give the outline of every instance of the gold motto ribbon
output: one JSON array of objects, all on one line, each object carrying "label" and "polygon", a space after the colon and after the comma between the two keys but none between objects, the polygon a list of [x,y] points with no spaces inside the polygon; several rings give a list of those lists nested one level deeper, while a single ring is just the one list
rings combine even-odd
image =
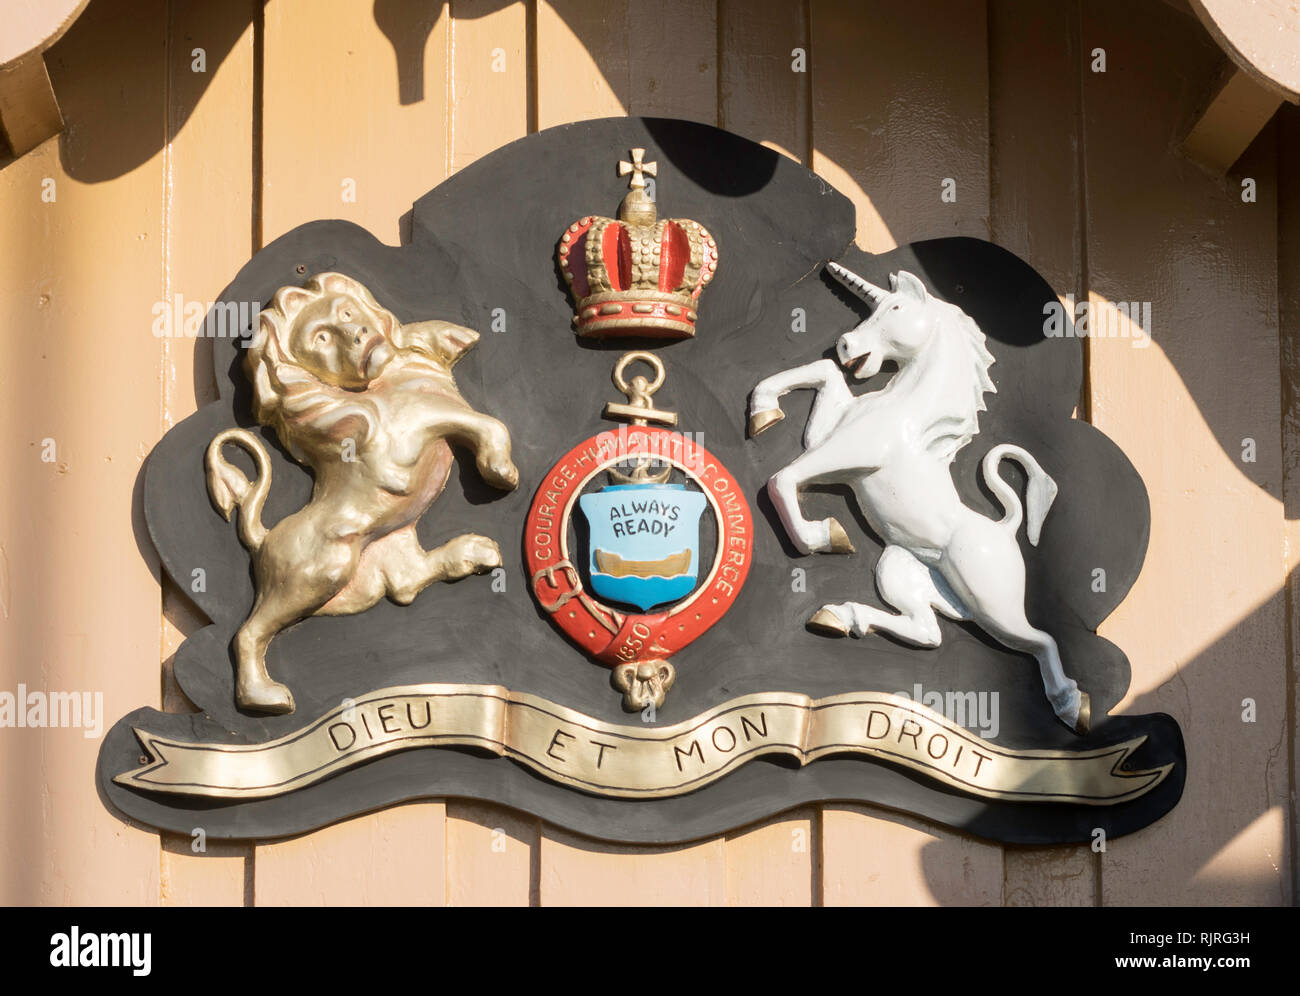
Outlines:
[{"label": "gold motto ribbon", "polygon": [[764,754],[786,754],[806,764],[831,755],[862,755],[900,765],[968,794],[999,800],[1109,805],[1135,799],[1163,781],[1174,765],[1147,770],[1123,770],[1122,764],[1146,739],[1142,737],[1090,750],[1013,750],[989,743],[920,703],[901,696],[874,692],[849,693],[816,699],[793,693],[774,692],[741,696],[676,725],[664,727],[621,725],[604,722],[537,696],[492,685],[416,684],[379,690],[346,704],[295,732],[264,743],[249,745],[182,742],[135,729],[150,759],[138,769],[115,776],[116,783],[156,792],[236,799],[267,798],[308,786],[363,762],[403,750],[434,746],[475,746],[518,761],[557,782],[598,795],[637,798],[673,796],[693,791]]}]

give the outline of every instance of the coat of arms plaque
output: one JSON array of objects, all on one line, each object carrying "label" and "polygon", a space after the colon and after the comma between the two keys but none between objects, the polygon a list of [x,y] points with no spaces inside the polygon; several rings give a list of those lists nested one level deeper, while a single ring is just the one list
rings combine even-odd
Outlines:
[{"label": "coat of arms plaque", "polygon": [[658,844],[714,835],[807,802],[847,799],[905,811],[997,841],[1080,842],[1142,828],[1177,804],[1186,773],[1181,733],[1170,716],[1112,713],[1129,685],[1128,659],[1095,631],[1137,578],[1148,541],[1148,503],[1141,479],[1113,442],[1073,415],[1083,369],[1078,339],[1044,334],[1043,315],[1057,297],[1029,265],[987,241],[945,237],[870,256],[853,246],[853,206],[816,174],[771,150],[713,127],[673,120],[620,118],[554,127],[500,149],[442,183],[415,204],[408,244],[391,248],[343,221],[304,224],[256,254],[222,296],[260,304],[255,326],[214,346],[221,398],[170,431],[147,460],[144,515],[164,566],[211,621],[178,651],[174,671],[195,712],[133,711],[106,736],[97,771],[106,802],[131,818],[167,830],[255,840],[293,834],[408,798],[458,796],[497,801],[594,837]]}]

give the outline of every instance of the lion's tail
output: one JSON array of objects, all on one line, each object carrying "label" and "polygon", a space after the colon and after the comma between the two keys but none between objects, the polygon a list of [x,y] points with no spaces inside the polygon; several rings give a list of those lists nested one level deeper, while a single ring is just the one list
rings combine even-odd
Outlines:
[{"label": "lion's tail", "polygon": [[[270,486],[271,469],[268,451],[259,439],[247,430],[236,428],[220,432],[209,444],[205,460],[209,493],[213,502],[228,522],[235,508],[239,508],[238,529],[241,542],[251,551],[259,550],[268,532],[261,521],[262,510]],[[226,460],[221,451],[226,443],[233,443],[248,452],[253,458],[256,468],[254,480],[250,483],[241,470]]]},{"label": "lion's tail", "polygon": [[[981,462],[984,481],[1004,508],[1004,515],[999,524],[1005,526],[1012,534],[1018,529],[1024,512],[1027,511],[1027,536],[1031,544],[1037,546],[1042,525],[1057,494],[1057,485],[1030,453],[1021,447],[1010,444],[1000,444],[989,451]],[[1004,458],[1012,458],[1028,472],[1026,499],[1027,509],[1023,509],[1015,490],[998,474],[998,466]]]}]

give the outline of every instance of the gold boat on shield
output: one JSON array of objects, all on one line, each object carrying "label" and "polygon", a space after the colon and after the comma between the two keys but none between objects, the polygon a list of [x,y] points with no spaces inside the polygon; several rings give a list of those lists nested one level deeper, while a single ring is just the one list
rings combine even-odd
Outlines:
[{"label": "gold boat on shield", "polygon": [[600,573],[616,577],[636,576],[645,578],[654,576],[673,577],[684,574],[689,570],[693,553],[688,549],[659,560],[629,560],[609,551],[595,549],[595,559],[597,568]]}]

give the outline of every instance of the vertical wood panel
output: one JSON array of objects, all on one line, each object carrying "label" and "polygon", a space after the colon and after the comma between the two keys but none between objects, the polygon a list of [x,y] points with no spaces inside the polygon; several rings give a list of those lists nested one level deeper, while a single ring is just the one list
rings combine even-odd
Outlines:
[{"label": "vertical wood panel", "polygon": [[595,0],[537,0],[537,119],[539,129],[569,122],[627,113],[628,77],[626,23],[629,1],[600,3]]},{"label": "vertical wood panel", "polygon": [[[449,15],[446,6],[403,0],[378,7],[344,0],[272,0],[265,9],[262,199],[262,231],[267,242],[299,224],[320,218],[343,218],[358,223],[387,243],[398,243],[399,221],[415,200],[445,177],[449,159],[447,125]],[[258,848],[255,857],[255,897],[258,904],[394,902],[445,902],[445,806],[440,802],[424,802],[371,814],[311,836]],[[356,202],[344,201],[344,180],[355,181]]]},{"label": "vertical wood panel", "polygon": [[[717,114],[717,41],[714,5],[675,0],[654,6],[627,0],[538,0],[537,119],[540,127],[608,115],[629,114],[683,117],[713,123]],[[547,905],[599,903],[687,905],[725,901],[725,844],[722,838],[680,848],[651,849],[592,843],[545,825],[540,841],[540,901]]]},{"label": "vertical wood panel", "polygon": [[[788,0],[719,0],[717,33],[719,45],[718,125],[775,149],[803,163],[809,156],[809,39],[805,4]],[[794,71],[796,49],[803,51],[803,72]]]},{"label": "vertical wood panel", "polygon": [[1080,76],[1077,10],[1073,4],[1044,5],[1033,0],[989,0],[990,147],[990,238],[1032,264],[1060,295],[1078,290],[1083,277],[1079,125]]},{"label": "vertical wood panel", "polygon": [[[1083,87],[1090,301],[1151,301],[1155,345],[1138,350],[1124,337],[1091,340],[1093,421],[1125,450],[1146,481],[1152,504],[1151,541],[1142,577],[1101,632],[1127,650],[1134,677],[1121,712],[1169,711],[1180,723],[1187,741],[1189,779],[1179,806],[1151,828],[1111,843],[1102,861],[1103,901],[1108,904],[1273,904],[1285,900],[1285,813],[1289,807],[1286,753],[1281,479],[1276,278],[1276,167],[1270,130],[1249,149],[1238,169],[1258,182],[1258,201],[1242,203],[1239,175],[1214,180],[1170,151],[1224,58],[1195,22],[1160,4],[1139,7],[1108,0],[1083,5],[1083,46],[1106,48],[1107,72],[1085,73]],[[1243,699],[1256,702],[1257,722],[1242,722]],[[1245,439],[1255,440],[1255,462],[1242,461]]]},{"label": "vertical wood panel", "polygon": [[[1042,4],[1032,0],[989,0],[990,227],[992,240],[1031,263],[1063,299],[1067,293],[1084,300],[1081,184],[1079,174],[1079,66],[1078,15],[1075,4]],[[1008,848],[1004,853],[1005,893],[1009,905],[1093,905],[1096,901],[1096,860],[1088,846],[1054,848]]]},{"label": "vertical wood panel", "polygon": [[727,835],[724,844],[726,899],[727,905],[762,906],[811,906],[818,899],[815,878],[819,869],[814,859],[821,847],[818,819],[813,808],[802,808],[786,815]]},{"label": "vertical wood panel", "polygon": [[[940,0],[916,0],[905,5],[881,0],[811,0],[814,169],[854,201],[858,214],[858,245],[875,253],[918,239],[957,235],[989,237],[988,86],[986,11],[983,0],[958,4]],[[941,183],[946,177],[956,181],[956,202],[941,203]]]},{"label": "vertical wood panel", "polygon": [[534,817],[499,806],[453,799],[447,803],[447,904],[457,906],[528,906],[536,901],[535,873],[537,864],[539,821]]},{"label": "vertical wood panel", "polygon": [[[375,13],[372,4],[338,0],[270,0],[265,9],[262,227],[266,243],[296,226],[316,219],[341,218],[361,224],[387,244],[399,243],[398,221],[418,198],[445,177],[448,163],[447,122],[449,17],[446,6],[413,0],[389,0]],[[343,200],[346,180],[356,181],[356,201]]]},{"label": "vertical wood panel", "polygon": [[678,0],[652,4],[628,0],[538,0],[538,127],[621,114],[678,117],[715,124],[717,109],[717,44],[715,4]]},{"label": "vertical wood panel", "polygon": [[339,823],[306,836],[258,847],[256,853],[254,902],[260,906],[445,905],[446,895],[444,813],[442,804],[413,803]]},{"label": "vertical wood panel", "polygon": [[[808,109],[808,73],[792,71],[793,49],[803,49],[807,60],[808,38],[805,5],[779,0],[720,0],[717,15],[718,60],[718,124],[803,162],[810,144]],[[811,905],[814,901],[815,856],[820,852],[819,820],[811,806],[727,835],[724,848],[728,905]]]},{"label": "vertical wood panel", "polygon": [[251,899],[250,890],[254,846],[246,844],[206,841],[204,852],[196,853],[194,839],[189,836],[163,834],[160,875],[160,904],[172,907],[202,906],[207,907],[241,906]]},{"label": "vertical wood panel", "polygon": [[[991,237],[1029,260],[1060,293],[1091,289],[1090,300],[1152,300],[1157,344],[1142,351],[1123,339],[1090,342],[1091,413],[1141,470],[1152,497],[1152,544],[1140,583],[1103,630],[1133,661],[1132,690],[1121,711],[1169,711],[1184,725],[1192,774],[1182,804],[1156,826],[1111,844],[1099,860],[1086,848],[1003,850],[908,818],[853,805],[805,811],[683,848],[600,845],[496,806],[424,802],[358,818],[312,835],[256,848],[256,881],[247,876],[246,848],[211,845],[208,857],[192,856],[187,838],[159,839],[108,814],[85,781],[99,743],[73,730],[0,730],[0,852],[25,856],[0,872],[0,900],[11,903],[224,902],[294,903],[809,904],[1280,903],[1294,896],[1295,714],[1296,578],[1287,619],[1281,587],[1300,543],[1283,507],[1300,464],[1294,379],[1300,310],[1300,214],[1293,179],[1300,157],[1298,115],[1264,132],[1226,182],[1208,179],[1169,150],[1222,56],[1191,19],[1163,4],[1137,10],[1113,0],[1071,8],[1008,0],[985,3],[809,3],[760,2],[707,4],[536,0],[537,40],[529,47],[527,4],[274,0],[266,7],[261,224],[266,241],[309,219],[343,216],[396,243],[399,217],[443,176],[527,131],[530,112],[540,126],[625,111],[715,121],[799,158],[816,144],[812,165],[856,202],[860,244],[873,251],[948,233]],[[31,352],[19,329],[39,335],[39,359],[0,371],[0,533],[0,688],[104,691],[104,723],[159,696],[155,661],[202,621],[175,590],[166,593],[160,642],[156,562],[133,503],[139,466],[160,432],[211,397],[205,343],[150,337],[154,299],[211,300],[248,255],[252,203],[252,37],[239,23],[255,2],[218,5],[146,0],[92,6],[48,59],[70,131],[0,172],[0,327],[13,355]],[[1095,44],[1107,48],[1108,73],[1079,72]],[[208,78],[189,73],[189,51],[209,47]],[[812,76],[791,72],[791,48],[807,47]],[[1257,203],[1240,202],[1240,175],[1258,181]],[[219,68],[212,43],[239,28]],[[957,203],[940,203],[942,178],[957,180]],[[57,202],[40,202],[42,178],[57,181]],[[53,465],[38,459],[45,437],[59,447]],[[1240,722],[1245,697],[1256,701],[1257,722]],[[343,179],[356,181],[356,203],[342,199]],[[1256,461],[1241,461],[1244,439],[1255,440]],[[164,684],[164,705],[181,705],[175,686]]]},{"label": "vertical wood panel", "polygon": [[680,847],[666,848],[628,847],[589,840],[547,824],[541,837],[539,899],[541,906],[599,905],[606,906],[702,906],[723,904],[727,895],[723,838],[718,838]]},{"label": "vertical wood panel", "polygon": [[1024,907],[1069,906],[1092,906],[1099,903],[1097,889],[1099,862],[1088,844],[1072,846],[1031,848],[1005,848],[1004,853],[1004,903],[1008,906]]},{"label": "vertical wood panel", "polygon": [[458,170],[495,149],[527,134],[529,86],[526,3],[518,2],[501,7],[500,0],[453,0],[451,5],[452,95],[450,104],[452,172]]},{"label": "vertical wood panel", "polygon": [[826,906],[868,905],[873,906],[1000,906],[1003,893],[1002,849],[901,814],[887,816],[861,806],[828,807],[823,815],[823,901]]},{"label": "vertical wood panel", "polygon": [[[151,334],[152,307],[161,294],[164,89],[165,4],[137,2],[128,18],[114,3],[94,4],[48,54],[47,63],[69,123],[67,131],[0,172],[0,336],[12,361],[0,368],[0,605],[0,688],[101,693],[103,726],[143,704],[158,704],[159,601],[155,559],[132,499],[144,456],[160,434],[161,345]],[[8,729],[0,730],[0,852],[8,857],[0,874],[0,900],[12,904],[153,904],[158,901],[159,847],[156,835],[123,823],[103,807],[92,782],[99,742],[77,729]],[[40,459],[47,438],[57,447],[53,463]],[[42,201],[43,180],[54,182],[54,202]]]},{"label": "vertical wood panel", "polygon": [[[174,0],[169,11],[167,147],[164,151],[164,303],[179,295],[186,301],[212,302],[249,257],[252,212],[254,4],[250,2],[214,5],[195,0]],[[244,902],[245,869],[252,856],[252,846],[207,844],[204,853],[196,854],[191,836],[164,835],[161,859],[161,901],[168,905],[236,905]],[[164,431],[216,398],[211,342],[182,336],[163,338],[163,425]],[[192,711],[171,676],[170,659],[185,638],[208,622],[173,582],[163,582],[162,652],[164,659],[163,708],[178,711]],[[205,72],[195,72],[195,49],[202,49]]]},{"label": "vertical wood panel", "polygon": [[[988,79],[986,13],[984,2],[957,4],[928,0],[899,5],[877,0],[866,4],[835,0],[811,0],[813,168],[852,200],[857,212],[858,244],[878,253],[914,240],[949,235],[989,237]],[[942,893],[956,882],[955,902],[997,902],[1003,888],[1002,849],[912,820],[886,819],[863,806],[827,807],[823,813],[823,886],[825,903],[911,904]],[[940,201],[942,179],[956,180],[956,203]]]},{"label": "vertical wood panel", "polygon": [[[522,137],[528,132],[530,81],[527,5],[521,1],[502,7],[498,0],[454,0],[451,6],[451,118],[449,152],[453,172],[501,146]],[[447,852],[448,902],[457,905],[529,905],[534,891],[533,875],[539,830],[538,821],[503,807],[473,802],[451,801],[447,803]]]}]

